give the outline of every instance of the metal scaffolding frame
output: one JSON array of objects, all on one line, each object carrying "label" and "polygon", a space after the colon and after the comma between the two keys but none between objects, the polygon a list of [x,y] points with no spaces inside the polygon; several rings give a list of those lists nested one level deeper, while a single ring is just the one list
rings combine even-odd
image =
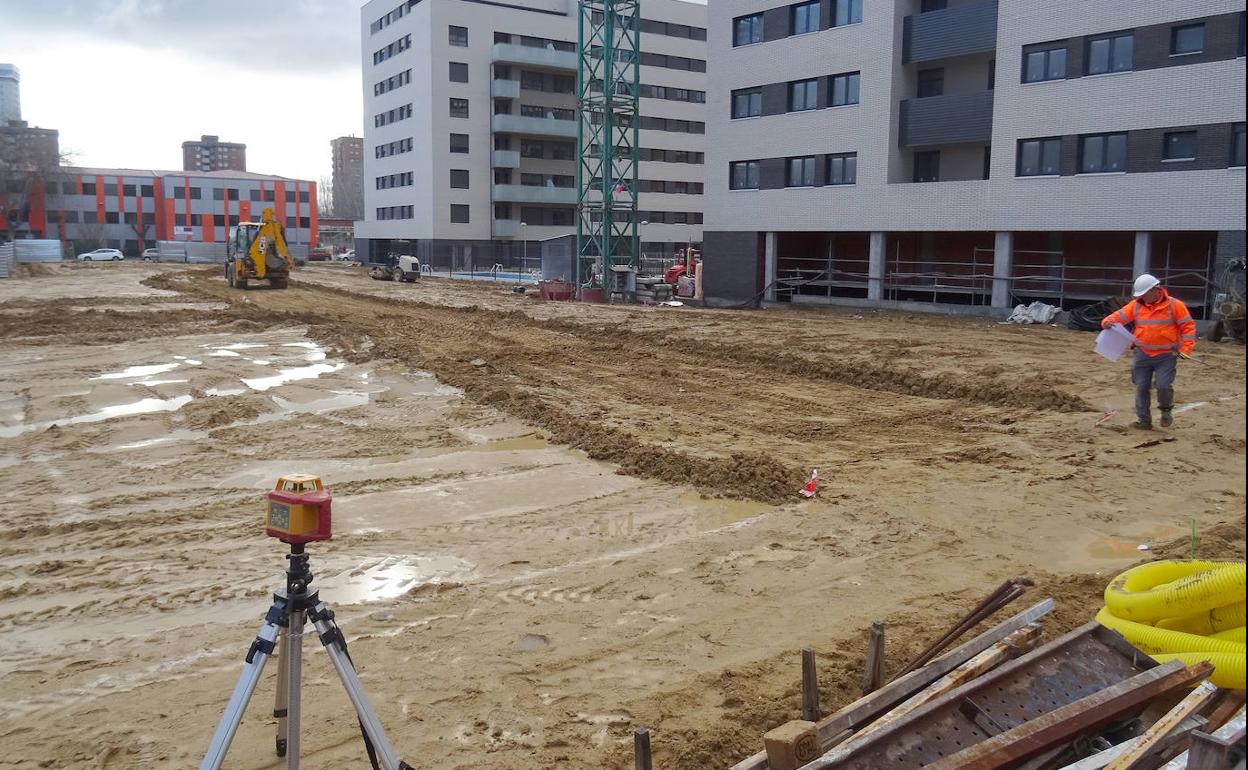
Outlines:
[{"label": "metal scaffolding frame", "polygon": [[638,147],[639,114],[640,0],[579,0],[577,95],[578,99],[577,166],[578,207],[576,241],[577,285],[604,288],[610,267],[624,264],[637,269],[640,251],[637,214],[639,156]]}]

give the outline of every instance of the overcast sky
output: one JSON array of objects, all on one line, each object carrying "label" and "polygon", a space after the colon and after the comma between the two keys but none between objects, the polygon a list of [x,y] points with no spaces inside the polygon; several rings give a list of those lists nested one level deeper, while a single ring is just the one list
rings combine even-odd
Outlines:
[{"label": "overcast sky", "polygon": [[246,142],[248,170],[319,181],[330,173],[330,138],[362,132],[362,100],[359,69],[359,0],[0,0],[0,62],[16,64],[21,71],[22,115],[30,124],[59,130],[62,150],[72,152],[75,165],[110,167],[181,169],[181,142],[216,133],[223,141]]},{"label": "overcast sky", "polygon": [[181,169],[181,142],[212,133],[227,141],[246,143],[248,170],[317,181],[330,173],[330,139],[347,134],[362,135],[359,16],[363,0],[0,0],[0,62],[16,64],[21,71],[22,117],[33,125],[60,130],[60,146],[77,166]]}]

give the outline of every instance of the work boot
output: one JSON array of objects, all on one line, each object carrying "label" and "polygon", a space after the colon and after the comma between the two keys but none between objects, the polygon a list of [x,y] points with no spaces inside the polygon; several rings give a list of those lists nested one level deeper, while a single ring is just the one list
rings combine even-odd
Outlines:
[{"label": "work boot", "polygon": [[1132,428],[1142,430],[1152,430],[1152,423],[1147,421],[1138,420],[1133,422],[1131,426]]},{"label": "work boot", "polygon": [[1160,423],[1161,427],[1166,428],[1171,427],[1173,423],[1172,411],[1169,409],[1162,409]]}]

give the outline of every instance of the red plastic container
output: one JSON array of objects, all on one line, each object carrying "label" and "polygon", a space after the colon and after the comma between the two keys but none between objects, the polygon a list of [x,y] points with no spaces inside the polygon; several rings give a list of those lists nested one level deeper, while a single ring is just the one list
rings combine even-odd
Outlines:
[{"label": "red plastic container", "polygon": [[574,293],[574,286],[570,283],[561,279],[555,279],[551,280],[544,280],[538,282],[540,297],[545,300],[554,301],[566,301],[571,299]]},{"label": "red plastic container", "polygon": [[601,303],[605,302],[605,296],[604,289],[593,287],[582,287],[580,294],[580,299],[582,302],[595,303]]}]

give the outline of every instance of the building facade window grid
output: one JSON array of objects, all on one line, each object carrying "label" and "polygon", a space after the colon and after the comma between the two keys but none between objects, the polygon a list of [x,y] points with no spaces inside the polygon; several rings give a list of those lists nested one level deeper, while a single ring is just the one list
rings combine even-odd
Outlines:
[{"label": "building facade window grid", "polygon": [[1020,140],[1018,144],[1018,159],[1017,176],[1023,177],[1034,176],[1055,176],[1060,174],[1061,137],[1032,139]]},{"label": "building facade window grid", "polygon": [[1083,135],[1079,137],[1079,173],[1118,173],[1125,172],[1127,163],[1127,136],[1125,131],[1105,134]]},{"label": "building facade window grid", "polygon": [[1067,52],[1066,41],[1058,41],[1026,46],[1023,49],[1022,83],[1031,83],[1065,79],[1067,75]]},{"label": "building facade window grid", "polygon": [[811,187],[815,185],[816,160],[814,156],[788,158],[786,181],[786,187]]},{"label": "building facade window grid", "polygon": [[1087,49],[1087,74],[1091,75],[1130,71],[1133,67],[1134,59],[1134,33],[1128,32],[1093,37],[1088,40]]},{"label": "building facade window grid", "polygon": [[740,46],[762,42],[763,38],[763,25],[764,17],[762,13],[758,13],[736,18],[733,23],[733,46]]},{"label": "building facade window grid", "polygon": [[1170,161],[1192,161],[1197,158],[1198,148],[1198,139],[1196,131],[1178,131],[1163,133],[1163,159]]},{"label": "building facade window grid", "polygon": [[857,178],[857,153],[839,153],[827,156],[827,163],[826,184],[835,186],[856,184]]}]

